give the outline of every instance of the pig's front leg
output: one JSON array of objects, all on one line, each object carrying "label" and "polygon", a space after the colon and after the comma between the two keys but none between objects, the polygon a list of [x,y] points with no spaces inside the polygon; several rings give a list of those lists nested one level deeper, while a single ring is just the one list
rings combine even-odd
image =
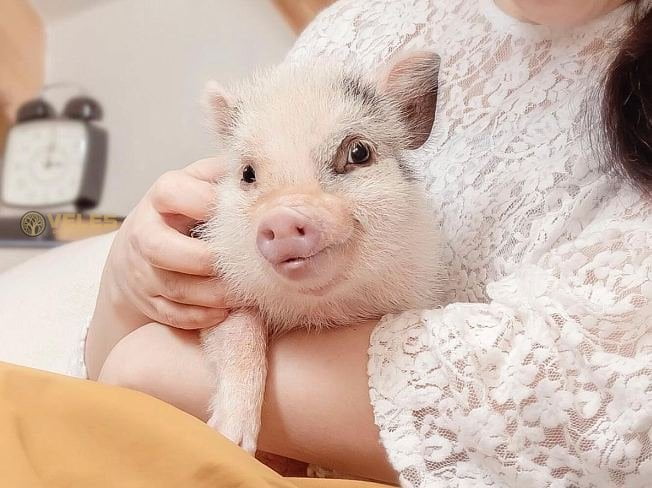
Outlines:
[{"label": "pig's front leg", "polygon": [[264,323],[254,311],[239,311],[232,314],[221,325],[203,332],[202,337],[205,353],[216,374],[216,389],[210,405],[211,416],[208,424],[215,429],[250,453],[255,454],[261,419],[261,411],[267,371],[266,347],[268,335]]}]

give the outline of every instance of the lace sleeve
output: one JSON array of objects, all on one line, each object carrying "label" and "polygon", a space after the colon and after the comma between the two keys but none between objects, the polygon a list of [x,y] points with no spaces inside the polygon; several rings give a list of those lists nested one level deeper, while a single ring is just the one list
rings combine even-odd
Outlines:
[{"label": "lace sleeve", "polygon": [[575,240],[559,246],[539,260],[488,286],[489,303],[452,304],[442,309],[413,312],[384,318],[372,337],[369,366],[371,397],[384,445],[405,486],[415,487],[454,486],[575,486],[588,487],[625,486],[629,488],[648,486],[652,475],[652,330],[652,232],[649,228],[649,203],[644,202],[594,222]]}]

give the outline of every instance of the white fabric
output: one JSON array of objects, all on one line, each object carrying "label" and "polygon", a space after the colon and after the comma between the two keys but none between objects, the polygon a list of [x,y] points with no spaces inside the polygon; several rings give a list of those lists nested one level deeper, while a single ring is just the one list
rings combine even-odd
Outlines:
[{"label": "white fabric", "polygon": [[79,377],[85,377],[83,354],[86,332],[95,305],[101,273],[115,233],[111,233],[65,245],[35,257],[0,274],[0,360],[26,366]]},{"label": "white fabric", "polygon": [[410,312],[384,319],[373,335],[369,363],[371,397],[384,446],[405,487],[553,486],[558,487],[650,486],[652,474],[652,334],[652,234],[651,205],[625,185],[601,172],[586,136],[597,129],[583,115],[598,102],[595,91],[630,14],[628,5],[586,26],[567,31],[521,23],[504,14],[489,0],[344,0],[327,10],[307,29],[289,57],[289,63],[319,56],[371,69],[401,49],[432,49],[441,55],[440,88],[435,129],[427,145],[411,154],[415,163],[423,169],[430,194],[441,215],[448,242],[444,259],[448,272],[449,304],[442,309]]}]

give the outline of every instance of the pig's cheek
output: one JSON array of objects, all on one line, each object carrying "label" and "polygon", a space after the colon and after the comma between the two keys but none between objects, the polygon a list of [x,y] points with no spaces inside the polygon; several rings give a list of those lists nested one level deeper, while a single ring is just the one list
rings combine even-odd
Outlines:
[{"label": "pig's cheek", "polygon": [[352,237],[357,239],[362,237],[365,233],[369,225],[370,221],[367,214],[362,206],[359,206],[352,209],[348,215],[350,220],[350,224],[353,229],[353,235]]},{"label": "pig's cheek", "polygon": [[353,236],[355,223],[354,212],[355,206],[353,202],[340,196],[325,193],[316,205],[317,211],[315,216],[316,220],[319,220],[324,231],[332,236],[334,241],[341,242],[345,242]]},{"label": "pig's cheek", "polygon": [[256,205],[238,206],[233,212],[234,216],[231,226],[237,226],[240,230],[240,234],[242,241],[238,247],[241,252],[252,252],[255,259],[263,259],[257,248],[256,242],[258,231],[259,222],[261,218],[259,207]]}]

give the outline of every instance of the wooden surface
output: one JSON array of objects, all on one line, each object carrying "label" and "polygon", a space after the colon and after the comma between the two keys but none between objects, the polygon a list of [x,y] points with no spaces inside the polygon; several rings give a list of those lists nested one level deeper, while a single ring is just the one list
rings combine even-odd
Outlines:
[{"label": "wooden surface", "polygon": [[44,56],[45,46],[44,31],[41,19],[28,0],[0,0],[0,147],[2,146],[7,126],[11,124],[16,110],[21,103],[37,94],[42,86],[44,75]]},{"label": "wooden surface", "polygon": [[320,11],[332,4],[336,0],[272,0],[283,14],[296,33],[300,33],[312,20]]}]

